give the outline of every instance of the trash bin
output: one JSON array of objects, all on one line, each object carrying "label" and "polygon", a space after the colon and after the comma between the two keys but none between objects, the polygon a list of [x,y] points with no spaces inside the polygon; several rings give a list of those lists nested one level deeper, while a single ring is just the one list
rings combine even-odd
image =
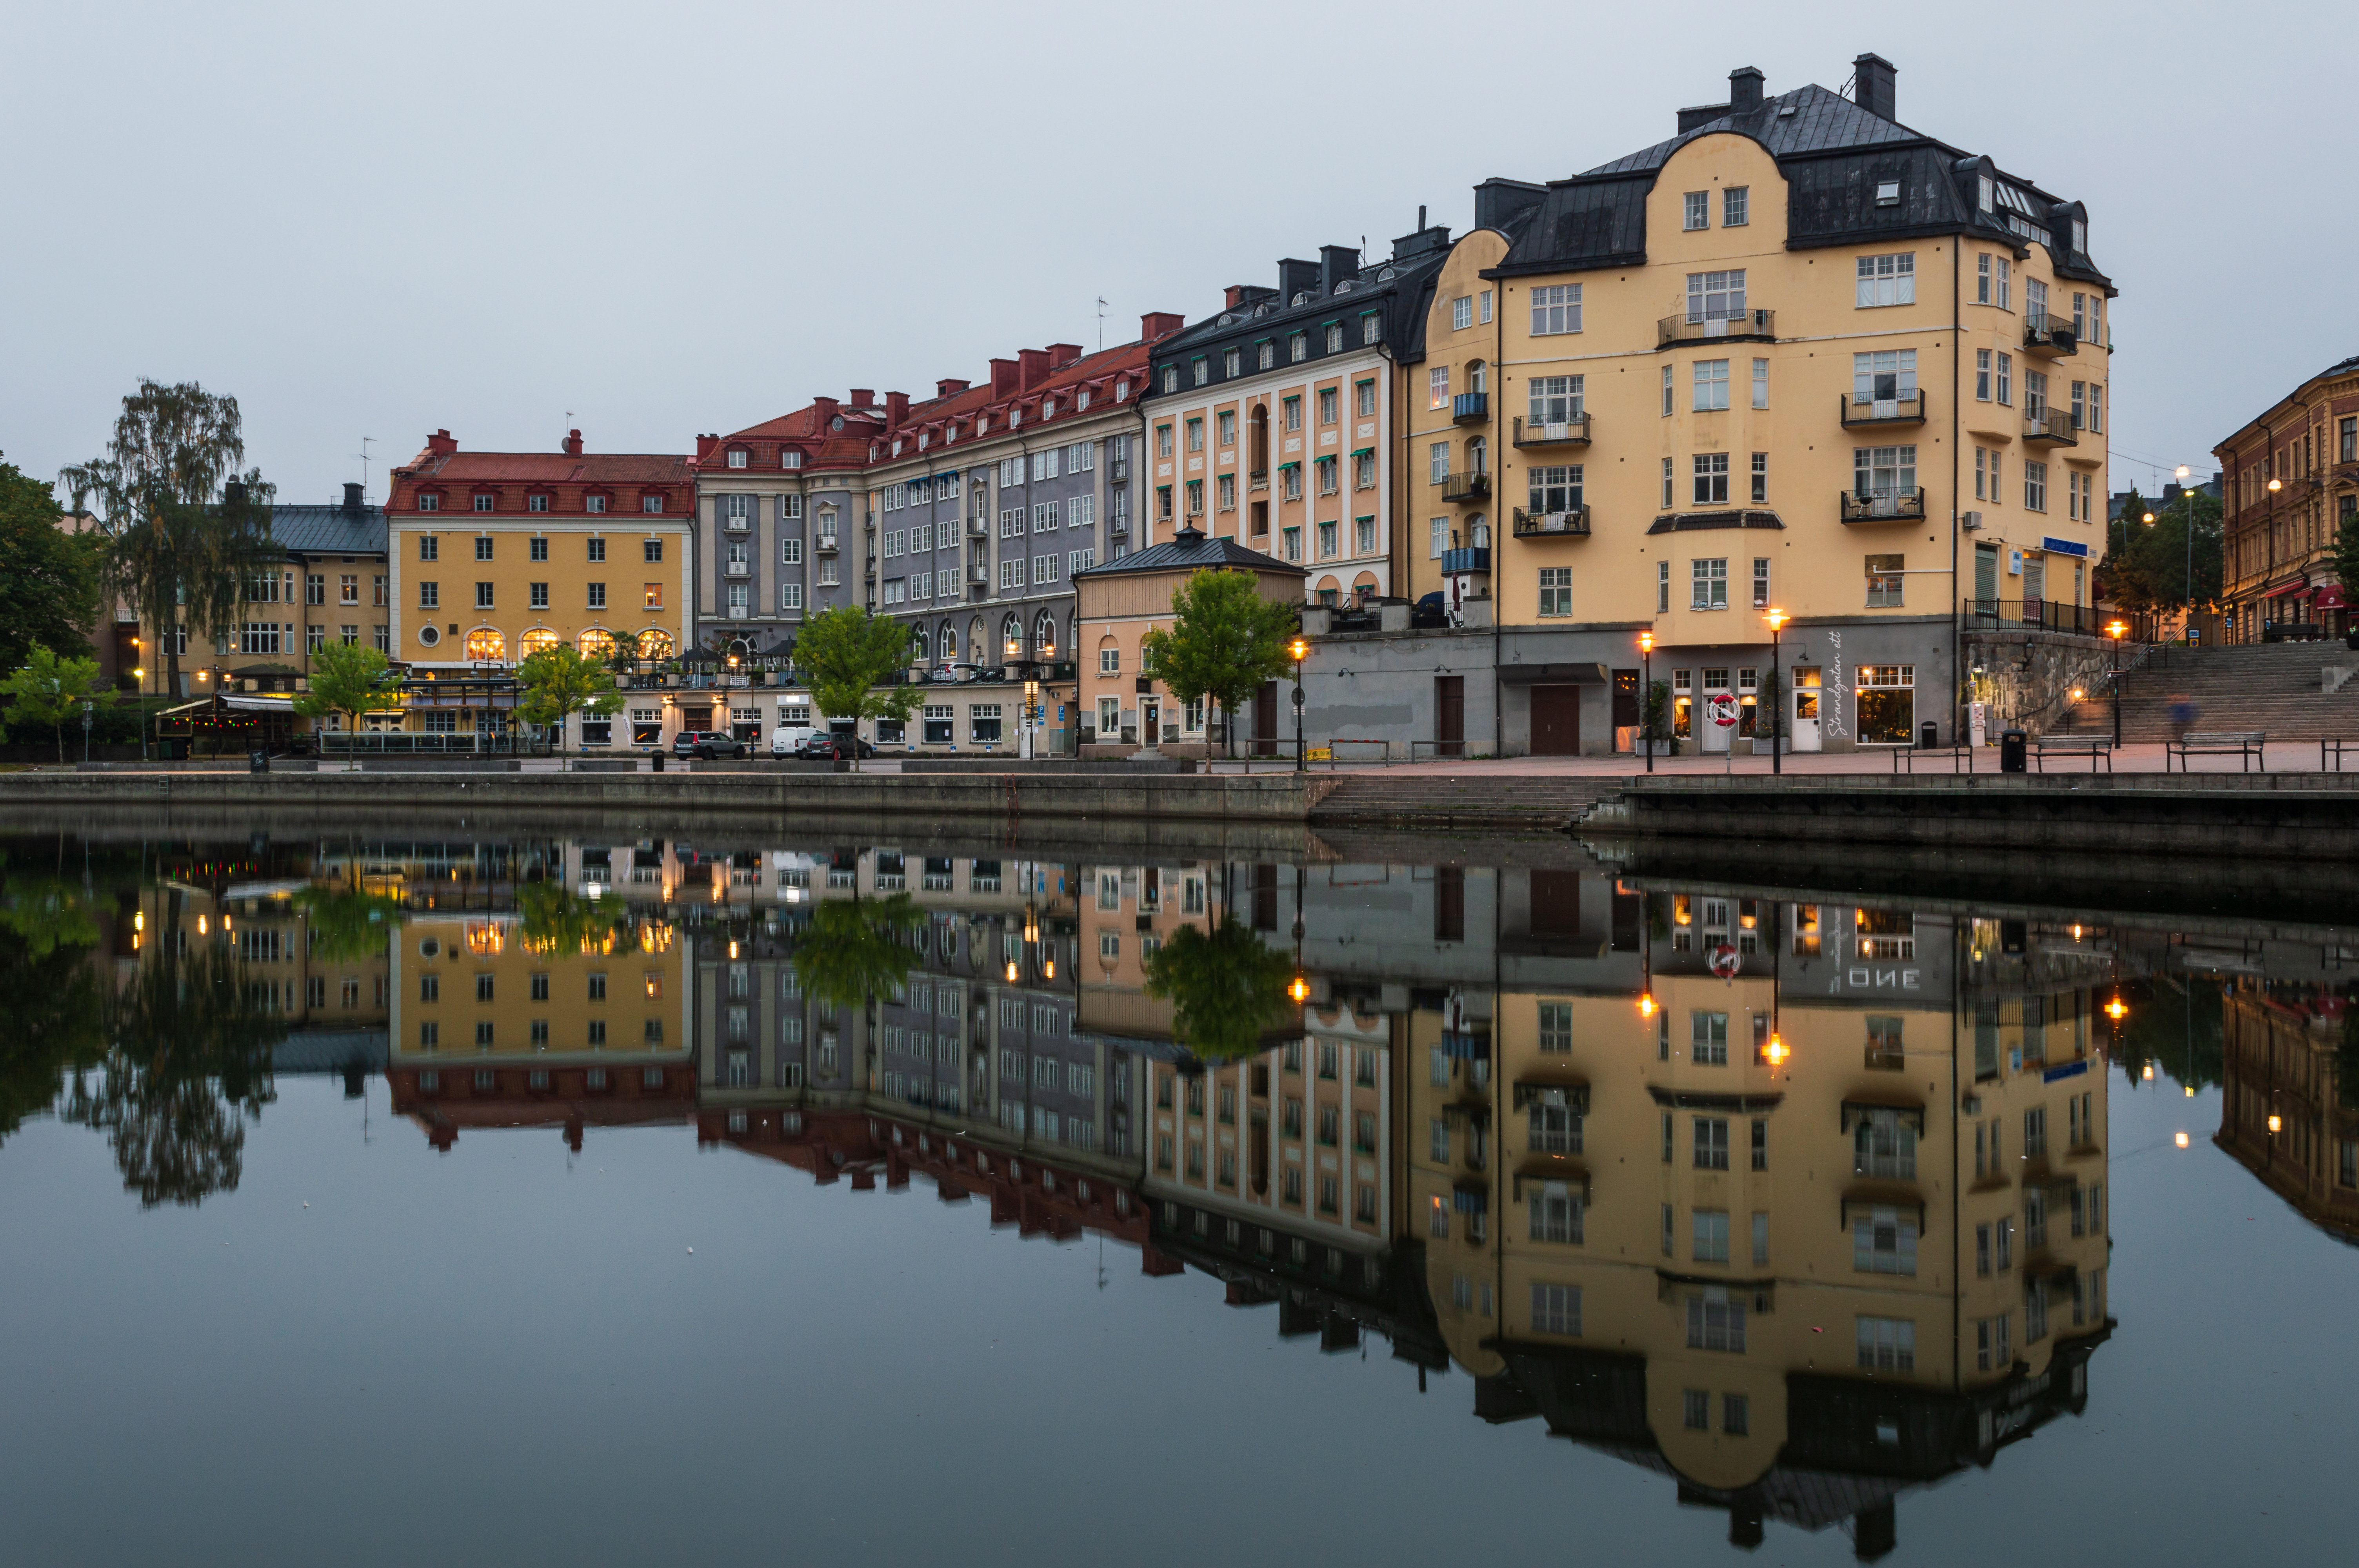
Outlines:
[{"label": "trash bin", "polygon": [[2002,731],[2000,741],[2000,772],[2020,773],[2027,772],[2027,743],[2026,731],[2020,729],[2011,728]]},{"label": "trash bin", "polygon": [[269,773],[269,753],[265,750],[256,749],[249,752],[249,770],[251,773],[258,774]]},{"label": "trash bin", "polygon": [[1938,745],[1938,723],[1929,719],[1920,726],[1919,738],[1919,748],[1928,750],[1936,749]]},{"label": "trash bin", "polygon": [[658,752],[652,754],[652,770],[657,773],[664,773],[667,759],[664,753]]}]

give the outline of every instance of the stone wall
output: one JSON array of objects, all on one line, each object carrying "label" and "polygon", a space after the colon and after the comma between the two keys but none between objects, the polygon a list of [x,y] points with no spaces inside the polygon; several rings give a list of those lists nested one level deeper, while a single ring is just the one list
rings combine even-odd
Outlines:
[{"label": "stone wall", "polygon": [[[2114,650],[2108,641],[2053,632],[1967,633],[1962,641],[1962,656],[1968,670],[1969,699],[1987,704],[1986,737],[1994,742],[2003,729],[2019,728],[2036,735],[2060,728],[2076,688],[2096,701],[2108,697]],[[1977,665],[1984,670],[1979,677],[1970,673]]]}]

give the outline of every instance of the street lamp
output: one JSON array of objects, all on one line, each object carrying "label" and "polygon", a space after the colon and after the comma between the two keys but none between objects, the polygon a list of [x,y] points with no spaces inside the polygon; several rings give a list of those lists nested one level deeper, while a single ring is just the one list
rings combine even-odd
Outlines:
[{"label": "street lamp", "polygon": [[2114,744],[2117,750],[2122,745],[2122,720],[2119,687],[2121,669],[2119,661],[2121,640],[2127,628],[2123,621],[2116,619],[2107,623],[2106,632],[2113,643],[2112,691],[2114,724]]},{"label": "street lamp", "polygon": [[1772,607],[1764,615],[1772,633],[1772,691],[1777,694],[1776,710],[1771,717],[1770,741],[1774,773],[1782,773],[1782,719],[1789,699],[1781,687],[1779,663],[1779,636],[1783,624],[1790,617],[1780,609]]},{"label": "street lamp", "polygon": [[1655,643],[1654,633],[1650,630],[1640,633],[1639,641],[1642,655],[1642,690],[1641,694],[1642,736],[1646,772],[1651,774],[1654,770],[1653,708],[1651,675],[1651,652]]},{"label": "street lamp", "polygon": [[[2190,471],[2188,465],[2181,464],[2175,469],[2175,475],[2180,489],[2186,533],[2186,603],[2182,617],[2182,643],[2191,643],[2191,627],[2193,608],[2192,587],[2192,522],[2191,495],[2188,486]],[[2272,488],[2276,488],[2276,481],[2272,480]]]},{"label": "street lamp", "polygon": [[1309,645],[1305,638],[1298,634],[1289,643],[1288,651],[1293,664],[1293,683],[1292,702],[1295,722],[1296,757],[1296,772],[1306,772],[1303,742],[1303,717],[1305,701],[1302,682],[1303,666],[1309,651]]}]

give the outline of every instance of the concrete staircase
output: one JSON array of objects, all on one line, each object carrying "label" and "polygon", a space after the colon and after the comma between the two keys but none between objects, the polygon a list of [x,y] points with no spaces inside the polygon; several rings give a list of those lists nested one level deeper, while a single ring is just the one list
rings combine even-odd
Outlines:
[{"label": "concrete staircase", "polygon": [[[2270,741],[2308,741],[2331,736],[2359,737],[2359,676],[2331,694],[2322,691],[2321,670],[2328,665],[2359,668],[2359,654],[2337,641],[2199,649],[2158,649],[2144,666],[2122,676],[2122,737],[2125,742],[2158,742],[2173,737],[2170,707],[2183,697],[2196,706],[2195,730],[2264,730]],[[2093,689],[2088,697],[2070,707],[2056,734],[2113,734],[2113,702],[2103,689]]]},{"label": "concrete staircase", "polygon": [[1336,775],[1334,787],[1321,797],[1309,814],[1311,825],[1403,827],[1451,830],[1561,831],[1598,799],[1626,788],[1625,778],[1601,775],[1563,776],[1487,773],[1464,776],[1375,769]]}]

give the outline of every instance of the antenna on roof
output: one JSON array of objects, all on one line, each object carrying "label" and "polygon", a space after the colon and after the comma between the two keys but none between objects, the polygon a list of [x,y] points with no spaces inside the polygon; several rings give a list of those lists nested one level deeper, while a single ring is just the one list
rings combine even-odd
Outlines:
[{"label": "antenna on roof", "polygon": [[1107,301],[1103,296],[1096,299],[1098,326],[1098,348],[1101,352],[1103,349],[1103,330]]},{"label": "antenna on roof", "polygon": [[363,450],[357,455],[362,465],[363,474],[362,487],[364,503],[366,497],[367,471],[369,458],[369,448],[375,438],[364,436],[361,438]]}]

